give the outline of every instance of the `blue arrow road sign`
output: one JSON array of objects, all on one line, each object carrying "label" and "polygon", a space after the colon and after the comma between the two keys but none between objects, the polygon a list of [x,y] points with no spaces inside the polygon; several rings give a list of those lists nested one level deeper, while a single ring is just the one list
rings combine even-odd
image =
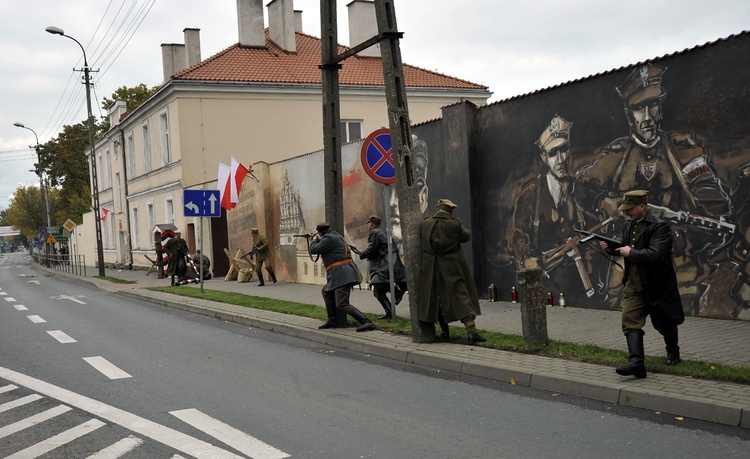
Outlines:
[{"label": "blue arrow road sign", "polygon": [[183,203],[184,201],[184,217],[221,217],[221,209],[219,199],[219,190],[184,190]]}]

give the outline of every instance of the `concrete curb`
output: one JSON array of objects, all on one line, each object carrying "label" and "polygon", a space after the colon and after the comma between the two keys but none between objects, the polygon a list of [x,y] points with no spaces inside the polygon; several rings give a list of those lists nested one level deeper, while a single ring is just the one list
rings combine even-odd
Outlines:
[{"label": "concrete curb", "polygon": [[[739,402],[717,400],[707,397],[693,396],[680,392],[680,387],[675,387],[671,393],[663,388],[670,386],[680,386],[684,378],[668,375],[652,374],[645,380],[621,379],[608,367],[547,357],[527,355],[469,346],[463,347],[448,343],[421,344],[412,342],[408,337],[374,332],[359,335],[352,329],[318,330],[319,320],[254,309],[241,310],[231,305],[190,298],[180,297],[180,301],[169,299],[171,295],[151,292],[147,295],[136,290],[122,290],[116,293],[126,297],[276,332],[322,344],[389,359],[547,391],[697,419],[720,424],[750,429],[750,390],[746,390],[748,398],[739,397]],[[735,384],[707,381],[705,385],[718,391],[724,386],[731,389],[747,387]],[[692,384],[700,384],[699,380],[692,380]]]}]

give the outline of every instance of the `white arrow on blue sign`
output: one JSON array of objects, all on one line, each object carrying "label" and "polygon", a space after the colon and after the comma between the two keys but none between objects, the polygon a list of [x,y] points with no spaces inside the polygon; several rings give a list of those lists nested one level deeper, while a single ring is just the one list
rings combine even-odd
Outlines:
[{"label": "white arrow on blue sign", "polygon": [[184,201],[184,217],[221,217],[221,209],[219,199],[220,194],[218,190],[184,190],[183,203]]}]

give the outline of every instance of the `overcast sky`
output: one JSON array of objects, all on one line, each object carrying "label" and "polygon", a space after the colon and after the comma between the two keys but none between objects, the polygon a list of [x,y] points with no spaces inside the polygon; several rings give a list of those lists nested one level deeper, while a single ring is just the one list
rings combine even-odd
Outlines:
[{"label": "overcast sky", "polygon": [[[750,0],[633,0],[616,2],[607,0],[395,0],[398,25],[404,36],[401,45],[403,62],[486,85],[494,93],[491,102],[505,99],[714,41],[750,28]],[[55,25],[84,45],[91,68],[101,70],[93,75],[96,85],[93,104],[95,117],[100,115],[101,98],[110,98],[116,88],[144,83],[150,87],[162,83],[161,43],[184,43],[183,28],[200,28],[203,60],[238,42],[236,0],[2,0],[0,6],[0,208],[5,208],[18,184],[38,184],[38,177],[31,172],[36,154],[27,148],[36,141],[32,132],[12,126],[17,121],[36,131],[42,144],[55,137],[63,125],[75,124],[86,119],[84,88],[72,67],[82,67],[81,49],[70,39],[44,32],[47,26]],[[319,0],[295,0],[294,9],[303,11],[303,32],[320,37]],[[338,0],[339,42],[349,46],[346,7],[350,0]]]}]

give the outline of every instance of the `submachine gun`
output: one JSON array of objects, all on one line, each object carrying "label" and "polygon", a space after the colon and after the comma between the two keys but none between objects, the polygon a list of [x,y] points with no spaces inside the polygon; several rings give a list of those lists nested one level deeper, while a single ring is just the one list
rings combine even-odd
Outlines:
[{"label": "submachine gun", "polygon": [[611,251],[624,246],[624,243],[615,239],[607,237],[598,233],[577,229],[573,230],[585,236],[579,240],[579,243],[585,243],[593,239],[595,239],[606,243]]}]

